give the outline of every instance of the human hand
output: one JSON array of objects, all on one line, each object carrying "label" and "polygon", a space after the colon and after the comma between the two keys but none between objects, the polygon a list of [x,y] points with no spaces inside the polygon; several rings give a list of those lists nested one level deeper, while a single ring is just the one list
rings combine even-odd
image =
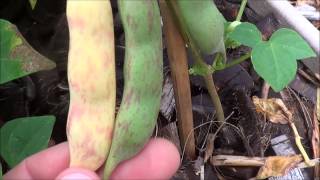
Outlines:
[{"label": "human hand", "polygon": [[[4,180],[16,180],[21,179],[25,180],[48,179],[75,180],[87,180],[100,179],[103,169],[94,172],[79,168],[68,168],[69,164],[69,151],[67,143],[62,143],[55,146],[33,155],[27,158],[14,168],[4,175]],[[119,165],[112,174],[111,179],[170,179],[179,167],[180,159],[179,153],[174,145],[166,139],[156,138],[151,140],[140,153],[131,159],[124,162]]]}]

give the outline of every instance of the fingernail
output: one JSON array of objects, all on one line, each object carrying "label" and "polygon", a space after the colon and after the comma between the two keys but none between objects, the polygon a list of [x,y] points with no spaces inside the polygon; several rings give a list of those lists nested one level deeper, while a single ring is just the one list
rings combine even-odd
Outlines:
[{"label": "fingernail", "polygon": [[69,174],[61,178],[61,180],[93,180],[91,177],[81,173],[72,173],[70,174]]}]

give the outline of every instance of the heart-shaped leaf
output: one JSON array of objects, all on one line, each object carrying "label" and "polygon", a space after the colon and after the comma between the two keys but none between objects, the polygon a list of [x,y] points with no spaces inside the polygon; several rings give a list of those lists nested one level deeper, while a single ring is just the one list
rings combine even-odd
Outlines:
[{"label": "heart-shaped leaf", "polygon": [[29,156],[46,148],[48,144],[51,134],[55,120],[55,116],[40,116],[38,117],[28,117],[15,119],[8,122],[4,124],[0,130],[0,142],[1,148],[0,153],[3,158],[8,164],[11,167],[13,167],[23,160],[25,158]]},{"label": "heart-shaped leaf", "polygon": [[256,45],[252,52],[252,60],[253,66],[255,70],[263,79],[269,83],[272,88],[276,91],[281,91],[292,79],[293,81],[297,68],[297,63],[294,59],[290,54],[283,53],[282,49],[275,48],[273,44],[269,42],[263,42]]},{"label": "heart-shaped leaf", "polygon": [[55,67],[55,63],[40,54],[31,47],[22,36],[14,25],[9,22],[5,20],[0,19],[0,84],[19,78],[38,71],[51,69]]},{"label": "heart-shaped leaf", "polygon": [[273,34],[269,41],[266,42],[262,41],[254,46],[251,59],[255,70],[263,79],[269,83],[272,88],[276,91],[280,91],[288,84],[294,79],[297,69],[297,64],[296,60],[298,59],[316,56],[315,54],[306,42],[295,32],[291,30],[287,29],[280,29]]},{"label": "heart-shaped leaf", "polygon": [[304,39],[296,32],[290,29],[283,28],[278,30],[271,36],[270,40],[276,47],[274,48],[281,48],[284,52],[282,53],[289,53],[295,59],[303,59],[311,57],[316,57],[316,55],[314,52]]},{"label": "heart-shaped leaf", "polygon": [[235,27],[233,31],[228,35],[228,37],[237,42],[242,44],[253,48],[256,44],[260,43],[262,40],[261,32],[259,31],[255,25],[247,22],[243,22]]}]

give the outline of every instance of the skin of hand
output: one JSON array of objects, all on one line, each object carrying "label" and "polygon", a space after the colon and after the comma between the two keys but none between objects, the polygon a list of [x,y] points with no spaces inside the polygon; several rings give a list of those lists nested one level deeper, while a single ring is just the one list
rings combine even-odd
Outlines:
[{"label": "skin of hand", "polygon": [[[100,179],[103,171],[93,172],[85,169],[77,168],[68,168],[69,164],[69,151],[67,142],[65,142],[52,147],[31,156],[27,158],[14,168],[4,175],[4,180],[30,180],[43,179],[78,180],[89,180]],[[155,138],[150,140],[139,154],[132,158],[122,163],[116,168],[111,177],[111,179],[170,179],[178,169],[180,164],[180,156],[178,151],[174,144],[167,140],[160,138]],[[105,168],[101,168],[102,171]]]}]

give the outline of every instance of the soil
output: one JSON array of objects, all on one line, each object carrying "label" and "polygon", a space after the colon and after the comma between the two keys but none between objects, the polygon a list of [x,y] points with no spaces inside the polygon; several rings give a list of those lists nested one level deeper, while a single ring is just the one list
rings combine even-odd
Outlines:
[{"label": "soil", "polygon": [[[15,24],[32,47],[56,63],[58,67],[52,70],[41,72],[0,85],[0,126],[9,120],[19,117],[43,115],[50,114],[56,116],[56,123],[52,134],[51,145],[66,141],[65,128],[68,110],[69,94],[66,69],[67,69],[68,39],[68,29],[65,12],[66,0],[44,0],[38,1],[33,11],[27,1],[15,0],[2,0],[0,4],[0,18],[6,19]],[[218,133],[214,145],[214,155],[223,154],[250,156],[265,156],[276,155],[270,144],[270,140],[280,135],[286,134],[294,146],[294,138],[289,126],[270,123],[260,114],[256,112],[251,97],[255,95],[261,97],[263,81],[254,71],[249,61],[220,72],[217,72],[214,77],[227,119],[231,125],[227,126],[228,137],[223,137]],[[214,119],[215,111],[203,81],[201,77],[193,76],[190,80],[194,123],[195,127],[202,126],[195,130],[195,137],[197,149],[198,160],[191,160],[185,157],[180,169],[172,179],[200,179],[196,174],[197,164],[203,157],[206,150],[206,140],[208,133],[216,133],[217,125],[209,122]],[[315,103],[298,92],[286,89],[285,92],[291,97],[284,102],[295,112],[295,122],[303,142],[310,156],[312,155],[311,142],[312,128],[306,119],[301,107],[301,103],[306,107],[306,111],[312,115]],[[166,94],[161,106],[166,110],[160,110],[156,135],[167,138],[175,143],[180,150],[182,150],[177,131],[176,120],[173,94]],[[122,72],[124,55],[124,34],[117,8],[116,1],[112,0],[116,45],[117,99],[118,107],[121,100],[123,85],[123,76]],[[255,176],[258,169],[249,167],[242,168],[228,167],[214,167],[208,161],[205,165],[205,179],[248,179]],[[262,32],[265,38],[269,37],[272,32],[277,29],[277,22],[272,16],[257,18],[253,9],[246,8],[243,20],[254,22]],[[241,0],[216,0],[216,4],[227,20],[235,19]],[[228,52],[228,58],[233,59],[249,51],[245,46]],[[170,71],[165,47],[164,50],[165,77],[170,79]],[[268,97],[284,98],[278,93],[274,93],[271,88]],[[164,87],[172,88],[172,82],[168,80],[164,82]],[[210,61],[212,55],[205,58]],[[313,176],[311,171],[308,176]],[[190,56],[190,67],[192,61]]]}]

